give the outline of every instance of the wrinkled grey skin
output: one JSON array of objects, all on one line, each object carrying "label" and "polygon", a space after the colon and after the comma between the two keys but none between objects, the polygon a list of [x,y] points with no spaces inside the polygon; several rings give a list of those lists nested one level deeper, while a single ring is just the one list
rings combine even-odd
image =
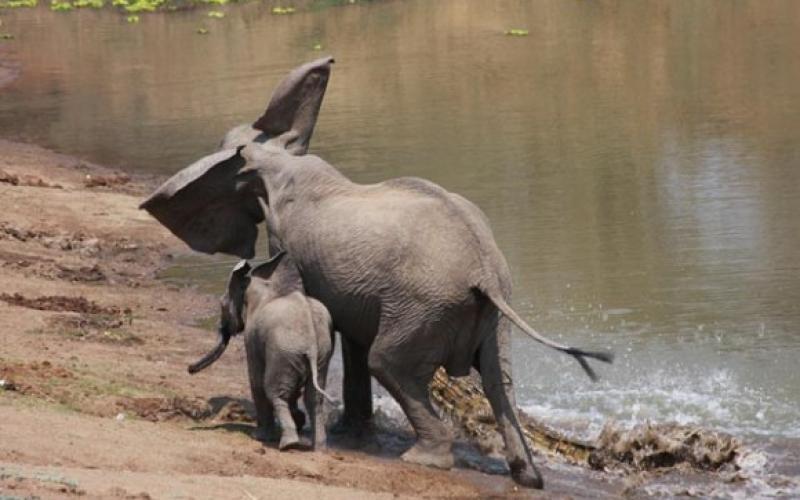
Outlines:
[{"label": "wrinkled grey skin", "polygon": [[[253,254],[258,224],[264,219],[258,199],[266,201],[270,248],[287,250],[297,264],[307,293],[321,301],[330,310],[336,330],[343,334],[345,425],[364,426],[372,414],[370,373],[396,398],[417,433],[417,443],[402,456],[404,460],[445,468],[453,466],[451,431],[437,418],[428,396],[428,385],[437,367],[444,366],[450,375],[466,375],[473,366],[479,373],[506,445],[506,456],[513,478],[524,486],[541,488],[543,482],[520,430],[511,375],[511,322],[537,340],[576,357],[590,376],[595,377],[584,356],[611,362],[611,355],[561,346],[540,336],[511,309],[511,275],[482,211],[466,199],[424,179],[401,178],[370,185],[355,184],[322,159],[305,154],[333,60],[323,59],[297,68],[280,86],[258,126],[233,129],[222,143],[225,148],[180,171],[141,205],[194,249],[206,252],[226,252],[247,258]],[[281,127],[264,128],[271,116]],[[290,93],[292,97],[277,108],[274,103]]]},{"label": "wrinkled grey skin", "polygon": [[257,416],[256,438],[268,441],[274,434],[274,419],[276,415],[281,426],[279,449],[306,448],[310,444],[299,438],[297,429],[303,427],[304,417],[296,404],[302,391],[305,405],[311,423],[312,449],[326,448],[326,438],[324,402],[324,387],[334,342],[331,318],[326,308],[318,301],[305,295],[300,275],[290,258],[282,251],[269,261],[257,267],[248,276],[249,266],[243,260],[232,272],[225,295],[221,299],[221,330],[228,338],[244,331],[250,385]]}]

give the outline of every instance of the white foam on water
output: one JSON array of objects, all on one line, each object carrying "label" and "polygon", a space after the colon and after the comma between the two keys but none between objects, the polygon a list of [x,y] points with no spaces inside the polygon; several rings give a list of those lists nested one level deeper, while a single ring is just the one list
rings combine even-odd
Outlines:
[{"label": "white foam on water", "polygon": [[399,404],[391,396],[378,395],[373,398],[374,420],[378,426],[388,430],[397,430],[412,431],[411,425]]},{"label": "white foam on water", "polygon": [[[698,425],[740,436],[776,436],[800,438],[800,427],[796,405],[773,397],[760,390],[742,386],[727,369],[714,370],[702,377],[682,371],[660,369],[623,381],[602,381],[593,385],[579,384],[569,390],[546,388],[543,383],[537,390],[527,385],[525,394],[535,394],[535,398],[529,397],[521,406],[524,411],[554,426],[578,431],[585,440],[594,437],[609,419],[627,428],[645,422],[673,422],[685,425]],[[570,381],[565,381],[558,385],[567,385]]]}]

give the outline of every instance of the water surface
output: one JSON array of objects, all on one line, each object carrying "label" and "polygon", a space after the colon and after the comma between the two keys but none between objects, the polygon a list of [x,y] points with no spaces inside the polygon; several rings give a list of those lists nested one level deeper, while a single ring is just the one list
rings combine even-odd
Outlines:
[{"label": "water surface", "polygon": [[[522,406],[549,421],[592,434],[607,417],[630,423],[651,419],[701,424],[746,435],[800,437],[800,195],[800,1],[707,2],[489,1],[379,2],[272,17],[269,2],[229,6],[223,20],[210,20],[203,11],[145,16],[137,26],[108,11],[58,14],[43,8],[2,13],[6,26],[18,39],[5,45],[23,66],[21,78],[0,92],[0,134],[27,139],[100,162],[139,172],[171,174],[214,148],[228,127],[259,117],[273,87],[290,68],[330,52],[337,60],[311,148],[356,181],[369,182],[407,175],[426,177],[472,200],[485,210],[514,274],[516,309],[542,332],[567,343],[615,349],[619,359],[612,368],[600,367],[602,381],[593,385],[570,358],[553,353],[520,336],[514,349],[516,382]],[[192,279],[220,285],[228,270],[186,267]],[[527,28],[528,37],[504,37],[508,28]],[[209,36],[194,33],[199,26],[210,28]]]}]

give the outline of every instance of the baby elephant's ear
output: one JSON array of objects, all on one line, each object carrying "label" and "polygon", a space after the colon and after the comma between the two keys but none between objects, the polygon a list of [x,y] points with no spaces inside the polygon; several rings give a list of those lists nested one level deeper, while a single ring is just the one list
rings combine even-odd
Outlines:
[{"label": "baby elephant's ear", "polygon": [[275,143],[295,155],[303,155],[307,151],[328,82],[331,66],[334,61],[332,57],[325,57],[305,64],[293,70],[276,88],[264,114],[253,124],[253,128],[261,131],[271,138],[278,138]]},{"label": "baby elephant's ear", "polygon": [[286,255],[286,250],[282,250],[267,261],[255,267],[252,271],[252,275],[264,279],[269,279],[277,268]]}]

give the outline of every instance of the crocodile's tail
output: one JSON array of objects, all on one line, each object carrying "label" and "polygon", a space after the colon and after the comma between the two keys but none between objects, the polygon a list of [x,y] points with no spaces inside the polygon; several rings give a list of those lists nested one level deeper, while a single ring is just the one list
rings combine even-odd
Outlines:
[{"label": "crocodile's tail", "polygon": [[594,381],[598,379],[597,375],[588,363],[585,358],[593,358],[608,363],[612,363],[614,358],[614,354],[607,351],[587,351],[580,349],[563,345],[549,339],[540,334],[526,323],[511,307],[505,300],[499,291],[489,288],[477,287],[477,289],[491,301],[498,309],[503,314],[521,330],[534,339],[543,344],[573,356],[578,362],[590,378]]}]

